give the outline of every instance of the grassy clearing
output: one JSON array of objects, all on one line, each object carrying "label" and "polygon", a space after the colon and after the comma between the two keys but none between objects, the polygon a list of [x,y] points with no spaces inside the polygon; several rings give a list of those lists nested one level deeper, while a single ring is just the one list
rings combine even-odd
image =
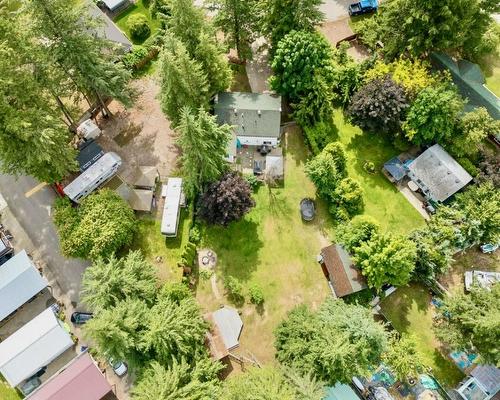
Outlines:
[{"label": "grassy clearing", "polygon": [[154,35],[161,25],[159,20],[152,18],[147,5],[147,0],[137,0],[136,2],[116,17],[114,21],[119,28],[123,31],[132,42],[134,44],[142,44],[145,39],[137,40],[132,38],[129,31],[127,24],[128,19],[133,15],[141,14],[145,16],[151,29],[151,34],[150,36]]},{"label": "grassy clearing", "polygon": [[[307,197],[315,198],[315,188],[304,173],[304,166],[307,156],[307,151],[302,136],[297,129],[287,133],[283,141],[286,149],[285,174],[284,186],[270,190],[263,186],[255,193],[256,207],[241,220],[226,227],[203,227],[202,247],[214,249],[218,257],[217,270],[217,286],[220,293],[224,294],[223,281],[226,276],[233,276],[241,282],[245,290],[246,303],[240,307],[244,326],[240,341],[240,351],[249,351],[261,362],[270,362],[274,359],[273,342],[273,330],[291,308],[297,304],[304,302],[314,307],[320,304],[329,294],[327,283],[315,259],[321,248],[328,244],[329,228],[332,224],[325,204],[321,200],[315,199],[318,210],[315,220],[310,223],[303,223],[299,211],[299,203],[302,198]],[[225,296],[218,299],[214,294],[210,281],[200,280],[197,290],[197,298],[201,306],[207,311],[213,311],[221,305],[231,303]],[[265,300],[264,306],[260,309],[249,303],[248,288],[254,283],[260,285],[263,291]]]},{"label": "grassy clearing", "polygon": [[[179,222],[178,235],[176,238],[166,238],[160,232],[161,221],[149,216],[144,216],[138,220],[138,229],[133,242],[129,249],[134,250],[141,250],[146,259],[158,268],[158,276],[162,282],[169,281],[179,281],[182,277],[182,269],[177,267],[177,263],[180,257],[184,245],[188,240],[189,222],[188,209],[181,209],[181,218]],[[161,257],[162,261],[157,263],[157,257]]]},{"label": "grassy clearing", "polygon": [[0,376],[0,399],[3,400],[18,400],[22,399],[22,396],[14,389],[12,389]]},{"label": "grassy clearing", "polygon": [[[381,224],[383,230],[402,234],[424,225],[424,221],[422,217],[388,179],[382,174],[381,169],[386,161],[400,153],[393,145],[387,137],[382,135],[367,133],[356,127],[347,123],[344,118],[341,110],[337,110],[334,117],[334,122],[338,130],[338,139],[345,147],[348,159],[348,170],[351,177],[359,181],[364,191],[365,201],[365,214],[372,216]],[[374,163],[376,171],[373,175],[364,170],[363,166],[366,161],[370,161]]]},{"label": "grassy clearing", "polygon": [[235,92],[252,92],[249,82],[245,66],[236,64],[229,64],[233,72],[233,80],[231,86],[230,91]]},{"label": "grassy clearing", "polygon": [[452,361],[440,351],[440,344],[436,338],[432,329],[432,320],[434,313],[434,309],[430,302],[431,296],[426,288],[417,284],[413,284],[409,286],[398,288],[396,292],[392,294],[381,303],[382,310],[387,318],[390,320],[395,329],[403,333],[413,334],[417,342],[418,349],[426,365],[432,368],[432,372],[441,384],[448,388],[455,387],[464,376]]}]

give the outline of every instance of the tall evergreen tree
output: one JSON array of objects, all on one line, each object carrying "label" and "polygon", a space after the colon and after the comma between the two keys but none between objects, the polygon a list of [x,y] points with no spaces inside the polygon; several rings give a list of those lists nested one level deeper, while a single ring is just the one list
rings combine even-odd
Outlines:
[{"label": "tall evergreen tree", "polygon": [[117,63],[114,49],[110,41],[96,34],[92,33],[105,22],[92,17],[85,2],[61,0],[27,0],[26,9],[30,16],[34,33],[41,41],[40,45],[44,46],[52,59],[67,75],[76,88],[89,98],[97,100],[106,108],[104,100],[108,97],[117,99],[126,106],[130,106],[133,100],[134,92],[128,85],[132,75],[121,63]]},{"label": "tall evergreen tree", "polygon": [[213,0],[212,7],[217,10],[214,22],[217,28],[224,32],[226,43],[233,48],[236,49],[237,55],[240,60],[246,60],[251,58],[251,50],[250,46],[252,41],[256,35],[258,20],[258,0]]},{"label": "tall evergreen tree", "polygon": [[10,12],[7,3],[1,1],[0,6],[0,147],[0,168],[4,173],[31,175],[42,181],[51,182],[58,181],[69,172],[77,168],[75,159],[76,153],[69,145],[70,138],[68,130],[62,119],[54,97],[40,82],[36,73],[37,66],[34,60],[38,53],[18,15]]},{"label": "tall evergreen tree", "polygon": [[183,107],[187,107],[192,110],[200,108],[206,108],[208,105],[209,96],[208,98],[209,89],[206,76],[202,70],[201,65],[196,61],[191,59],[183,43],[177,39],[171,34],[166,34],[164,47],[161,54],[160,76],[161,78],[161,89],[160,100],[163,111],[171,122],[173,127],[178,126],[181,119],[181,111]]},{"label": "tall evergreen tree", "polygon": [[189,108],[185,107],[181,113],[181,118],[178,130],[179,136],[177,142],[182,151],[181,161],[183,174],[185,178],[185,189],[188,196],[192,197],[201,192],[206,184],[213,182],[219,178],[227,168],[227,164],[225,158],[227,155],[227,147],[232,133],[232,128],[227,125],[219,126],[215,117],[209,114],[201,108],[194,114]]},{"label": "tall evergreen tree", "polygon": [[283,37],[292,31],[308,31],[313,32],[318,24],[319,25],[324,18],[324,14],[319,10],[322,0],[264,0],[259,3],[261,8],[261,26],[262,32],[270,41],[273,49],[275,48]]}]

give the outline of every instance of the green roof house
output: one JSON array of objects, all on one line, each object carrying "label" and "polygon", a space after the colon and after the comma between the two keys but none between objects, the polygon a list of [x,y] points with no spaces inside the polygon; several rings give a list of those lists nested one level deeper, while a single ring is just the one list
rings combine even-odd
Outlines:
[{"label": "green roof house", "polygon": [[454,82],[457,86],[462,96],[468,99],[468,104],[469,108],[480,107],[485,107],[493,118],[500,119],[500,99],[484,85],[485,81],[482,71],[478,65],[466,60],[458,60],[456,61],[449,56],[443,53],[432,53],[431,58],[435,66],[440,69],[445,69],[449,70]]},{"label": "green roof house", "polygon": [[281,122],[281,97],[269,94],[257,93],[229,92],[224,92],[217,95],[214,102],[214,112],[217,118],[219,124],[227,124],[235,127],[234,134],[234,139],[230,145],[235,147],[242,145],[256,146],[267,145],[276,147],[279,143],[281,132],[280,126]]}]

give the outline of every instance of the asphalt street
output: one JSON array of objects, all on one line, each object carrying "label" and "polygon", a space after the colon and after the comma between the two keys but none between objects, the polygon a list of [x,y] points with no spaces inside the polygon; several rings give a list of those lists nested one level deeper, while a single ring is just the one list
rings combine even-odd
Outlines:
[{"label": "asphalt street", "polygon": [[83,270],[89,265],[88,261],[76,259],[67,259],[60,252],[58,236],[51,218],[52,206],[56,198],[56,194],[50,186],[39,185],[37,181],[30,177],[22,176],[17,179],[13,176],[0,174],[0,192],[7,202],[12,213],[27,233],[50,272],[57,282],[62,292],[66,294],[72,302],[78,302]]}]

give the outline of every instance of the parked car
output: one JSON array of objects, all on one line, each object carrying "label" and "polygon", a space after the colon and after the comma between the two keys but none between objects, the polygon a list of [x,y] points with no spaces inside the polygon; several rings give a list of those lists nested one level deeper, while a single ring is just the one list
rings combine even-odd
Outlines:
[{"label": "parked car", "polygon": [[41,385],[41,381],[39,377],[38,376],[34,376],[28,380],[19,387],[20,391],[22,392],[24,396],[27,396],[34,391]]},{"label": "parked car", "polygon": [[315,205],[313,200],[309,198],[305,198],[301,200],[300,205],[300,210],[302,218],[305,221],[311,221],[314,219],[315,215]]},{"label": "parked car", "polygon": [[84,324],[91,319],[92,319],[93,315],[92,313],[82,312],[73,312],[70,319],[73,324],[78,325],[82,325]]},{"label": "parked car", "polygon": [[374,12],[377,11],[378,7],[378,0],[361,0],[361,1],[354,3],[350,4],[348,8],[349,15],[352,16],[362,15],[368,13]]},{"label": "parked car", "polygon": [[125,362],[121,361],[114,360],[112,357],[108,357],[107,361],[117,376],[122,377],[128,372],[128,368]]}]

